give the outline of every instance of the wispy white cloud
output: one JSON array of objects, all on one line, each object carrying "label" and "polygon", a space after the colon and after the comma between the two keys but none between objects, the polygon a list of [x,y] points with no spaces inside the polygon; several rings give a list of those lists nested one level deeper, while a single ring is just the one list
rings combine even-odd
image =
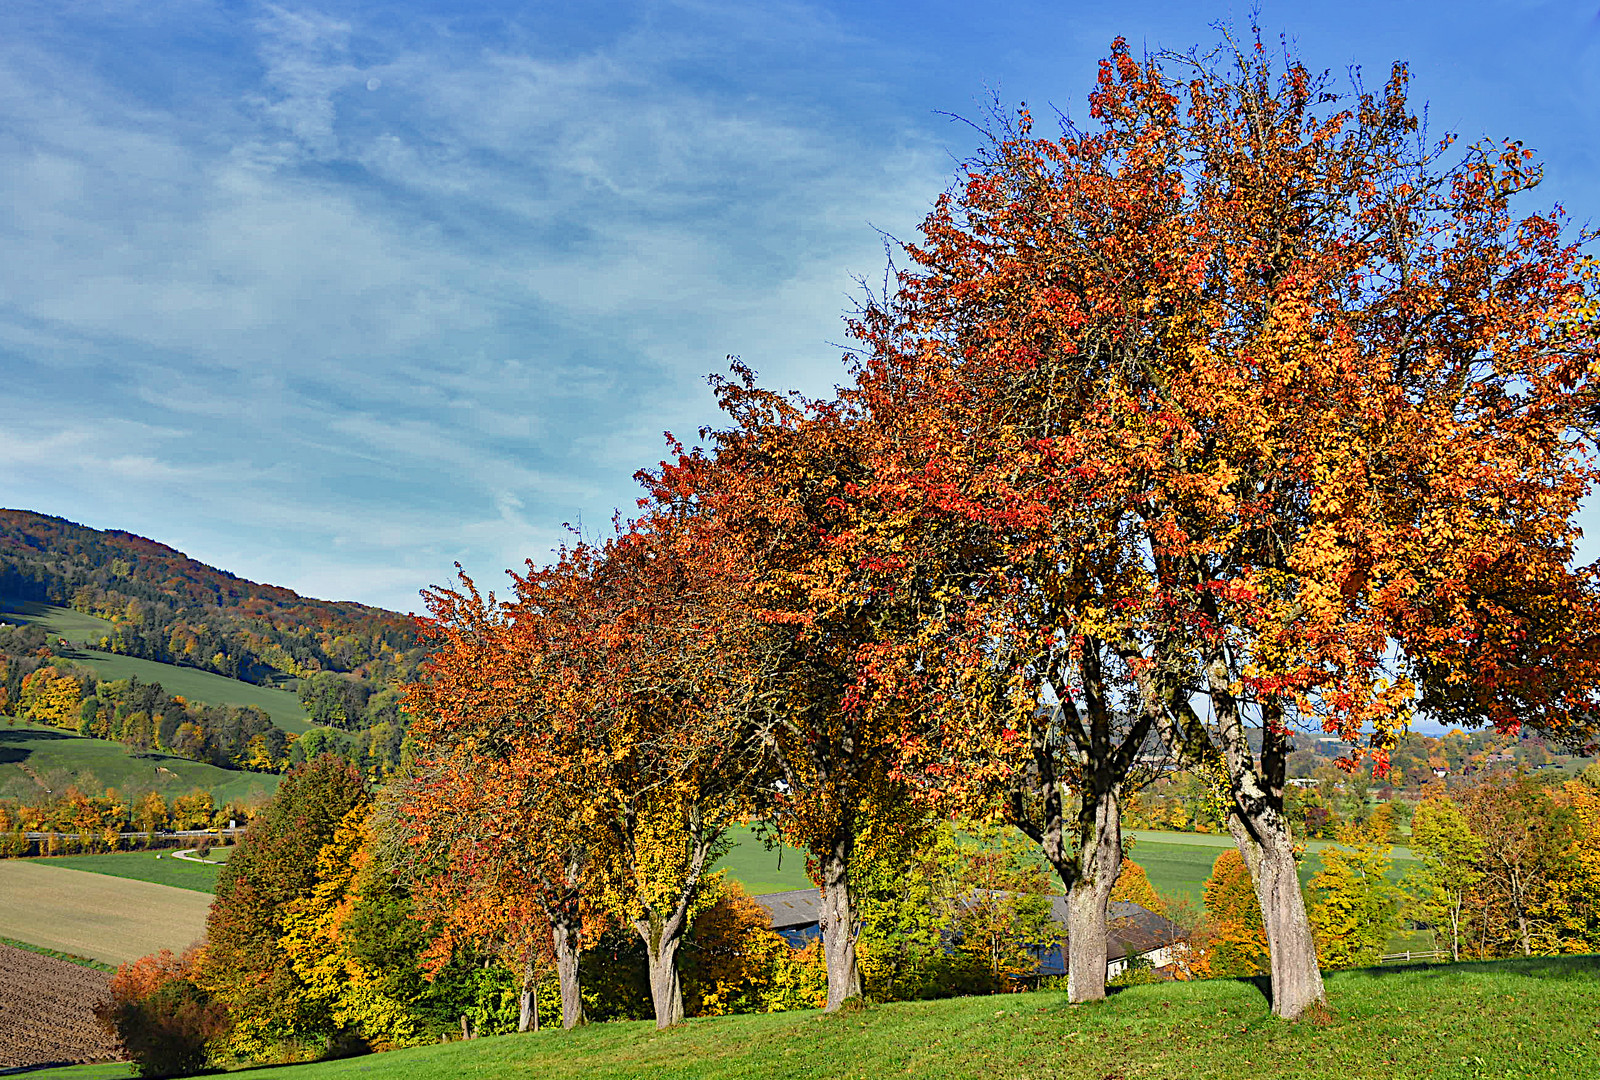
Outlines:
[{"label": "wispy white cloud", "polygon": [[[307,590],[401,605],[459,558],[480,570],[518,564],[561,540],[560,521],[605,522],[614,507],[632,508],[631,471],[659,456],[663,428],[689,432],[711,416],[700,376],[737,351],[781,380],[819,389],[835,382],[837,314],[852,273],[881,261],[868,221],[907,227],[937,187],[945,162],[900,121],[840,124],[830,103],[708,77],[737,50],[798,50],[824,62],[840,31],[802,6],[753,21],[732,8],[661,8],[575,49],[546,48],[516,25],[482,39],[423,17],[402,31],[372,13],[265,4],[241,18],[198,4],[162,27],[149,11],[117,10],[218,93],[196,99],[152,91],[135,68],[108,72],[95,63],[95,30],[32,5],[0,51],[0,198],[18,210],[0,226],[0,363],[17,375],[0,411],[14,437],[0,441],[0,499],[191,542]],[[182,16],[199,20],[226,48],[186,55],[177,43]]]},{"label": "wispy white cloud", "polygon": [[[875,279],[884,262],[878,227],[907,236],[941,187],[968,134],[928,110],[969,105],[995,75],[1028,100],[1080,101],[1097,54],[1114,31],[1184,45],[1207,18],[1155,3],[1022,7],[1002,17],[957,4],[927,18],[895,8],[717,0],[573,8],[322,0],[238,5],[16,0],[0,9],[0,206],[0,407],[0,501],[148,533],[246,575],[324,594],[407,607],[458,558],[485,579],[561,542],[563,520],[603,527],[615,507],[632,509],[632,471],[659,458],[664,428],[688,435],[715,416],[701,377],[736,352],[774,383],[822,393],[841,377],[835,341],[856,273]],[[1371,8],[1373,32],[1403,36],[1405,10]]]}]

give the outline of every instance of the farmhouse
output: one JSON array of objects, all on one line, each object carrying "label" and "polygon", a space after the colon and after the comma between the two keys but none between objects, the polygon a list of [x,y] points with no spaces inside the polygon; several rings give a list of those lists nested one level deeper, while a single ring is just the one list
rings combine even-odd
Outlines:
[{"label": "farmhouse", "polygon": [[[1185,937],[1183,930],[1173,922],[1135,903],[1124,901],[1112,901],[1107,910],[1108,938],[1108,978],[1123,972],[1134,959],[1145,959],[1158,970],[1173,963]],[[816,887],[754,896],[754,900],[768,911],[774,930],[797,950],[819,935],[820,892]],[[1060,976],[1066,973],[1065,955],[1067,920],[1067,902],[1064,896],[1051,897],[1051,916],[1062,932],[1054,944],[1040,954],[1039,976]]]}]

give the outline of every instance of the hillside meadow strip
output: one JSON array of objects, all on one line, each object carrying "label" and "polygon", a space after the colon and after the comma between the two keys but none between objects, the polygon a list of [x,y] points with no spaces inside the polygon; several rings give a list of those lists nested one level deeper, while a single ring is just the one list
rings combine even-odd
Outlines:
[{"label": "hillside meadow strip", "polygon": [[169,886],[208,895],[214,893],[220,863],[176,859],[172,850],[160,852],[124,852],[52,857],[27,860],[39,865]]},{"label": "hillside meadow strip", "polygon": [[16,860],[0,860],[0,936],[119,965],[164,948],[180,951],[203,937],[211,895],[181,888]]},{"label": "hillside meadow strip", "polygon": [[70,783],[86,793],[97,794],[110,787],[125,793],[156,791],[169,801],[197,789],[209,792],[218,807],[232,801],[250,803],[267,798],[274,792],[281,778],[276,774],[229,769],[160,752],[135,753],[120,742],[82,736],[43,724],[9,718],[0,724],[0,796],[31,804],[49,793],[44,789]]}]

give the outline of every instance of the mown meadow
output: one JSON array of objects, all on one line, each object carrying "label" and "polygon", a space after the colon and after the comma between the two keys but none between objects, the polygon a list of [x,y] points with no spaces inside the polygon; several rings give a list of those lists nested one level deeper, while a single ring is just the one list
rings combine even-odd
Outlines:
[{"label": "mown meadow", "polygon": [[[446,1043],[379,1055],[249,1071],[254,1080],[515,1078],[655,1078],[928,1077],[1049,1077],[1061,1080],[1234,1080],[1240,1076],[1453,1080],[1600,1076],[1600,956],[1583,956],[1353,970],[1328,975],[1331,1010],[1293,1023],[1273,1018],[1259,980],[1216,980],[1123,988],[1099,1003],[1075,1007],[1055,991],[880,1005],[825,1014],[813,1010],[692,1020],[662,1033],[647,1022],[611,1023]],[[133,1075],[128,1066],[86,1066],[29,1074],[36,1080],[100,1080]]]}]

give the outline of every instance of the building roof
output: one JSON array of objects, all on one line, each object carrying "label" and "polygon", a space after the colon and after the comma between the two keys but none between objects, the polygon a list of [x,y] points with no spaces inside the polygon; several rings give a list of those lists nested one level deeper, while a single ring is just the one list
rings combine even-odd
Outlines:
[{"label": "building roof", "polygon": [[[1136,955],[1152,951],[1184,939],[1184,931],[1175,923],[1137,904],[1127,901],[1111,901],[1107,909],[1108,941],[1108,959],[1114,960],[1130,954]],[[769,912],[773,929],[780,932],[815,926],[820,919],[820,892],[816,887],[754,896],[754,900]],[[1068,922],[1067,897],[1051,896],[1051,917],[1061,928],[1064,937]]]},{"label": "building roof", "polygon": [[820,890],[815,887],[753,896],[755,901],[768,910],[773,929],[780,930],[800,927],[818,923],[820,919]]}]

